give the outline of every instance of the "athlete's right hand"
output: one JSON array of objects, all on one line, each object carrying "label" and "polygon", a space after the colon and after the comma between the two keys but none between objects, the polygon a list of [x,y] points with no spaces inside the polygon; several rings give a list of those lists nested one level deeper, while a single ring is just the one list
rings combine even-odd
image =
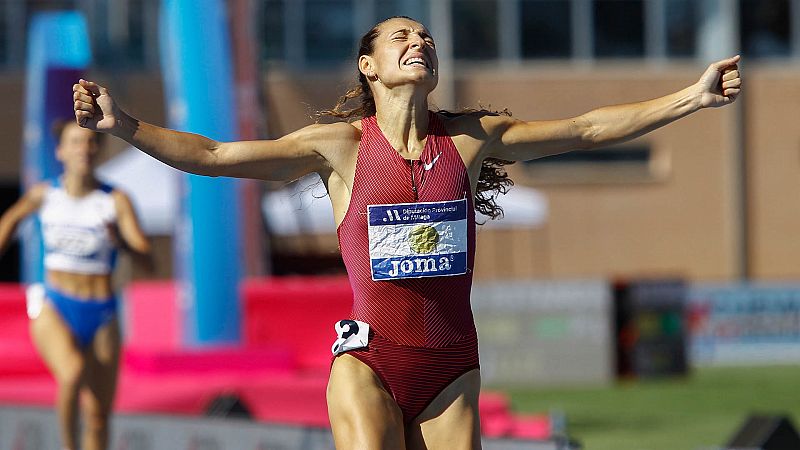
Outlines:
[{"label": "athlete's right hand", "polygon": [[78,124],[82,127],[103,132],[110,132],[116,126],[120,113],[113,99],[107,89],[93,82],[82,79],[78,83],[73,85],[73,94],[75,117]]}]

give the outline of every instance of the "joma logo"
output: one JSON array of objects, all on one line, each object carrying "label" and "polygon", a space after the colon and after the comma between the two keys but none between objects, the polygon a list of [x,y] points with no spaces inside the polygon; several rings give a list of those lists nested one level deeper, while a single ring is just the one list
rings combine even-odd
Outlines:
[{"label": "joma logo", "polygon": [[392,267],[389,272],[390,276],[395,277],[399,275],[416,274],[444,271],[450,270],[451,267],[449,258],[445,257],[440,257],[437,265],[436,258],[418,258],[399,261],[391,261]]}]

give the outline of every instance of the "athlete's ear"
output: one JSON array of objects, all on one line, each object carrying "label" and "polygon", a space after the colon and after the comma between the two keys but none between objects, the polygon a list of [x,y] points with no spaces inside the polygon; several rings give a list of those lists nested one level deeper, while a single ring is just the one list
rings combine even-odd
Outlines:
[{"label": "athlete's ear", "polygon": [[375,81],[377,76],[376,75],[374,65],[374,60],[370,56],[366,55],[360,55],[358,63],[359,71],[372,81]]},{"label": "athlete's ear", "polygon": [[61,145],[57,144],[54,150],[56,160],[63,163],[64,161],[63,150]]}]

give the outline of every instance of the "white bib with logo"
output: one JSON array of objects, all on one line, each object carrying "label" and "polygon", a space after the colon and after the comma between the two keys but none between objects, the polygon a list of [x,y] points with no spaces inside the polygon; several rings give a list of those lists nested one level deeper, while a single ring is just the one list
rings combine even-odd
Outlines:
[{"label": "white bib with logo", "polygon": [[467,199],[452,201],[374,205],[368,205],[368,232],[372,279],[376,281],[409,278],[459,275],[467,273]]}]

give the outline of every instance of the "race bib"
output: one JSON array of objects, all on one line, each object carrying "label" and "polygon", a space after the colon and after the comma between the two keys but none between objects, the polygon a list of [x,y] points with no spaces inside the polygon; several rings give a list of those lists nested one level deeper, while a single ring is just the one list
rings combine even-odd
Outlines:
[{"label": "race bib", "polygon": [[50,225],[44,224],[44,242],[47,249],[54,250],[67,255],[82,258],[96,258],[103,247],[107,232],[103,227],[90,227],[63,225]]},{"label": "race bib", "polygon": [[369,338],[369,325],[363,322],[351,320],[342,320],[335,323],[335,329],[337,338],[332,347],[332,352],[334,356],[347,351],[367,347]]},{"label": "race bib", "polygon": [[372,279],[376,281],[396,279],[459,275],[467,273],[467,200],[463,199],[454,201],[381,205],[368,205],[368,232]]},{"label": "race bib", "polygon": [[45,301],[45,288],[43,284],[39,283],[30,284],[26,289],[26,308],[29,319],[33,320],[39,317]]}]

